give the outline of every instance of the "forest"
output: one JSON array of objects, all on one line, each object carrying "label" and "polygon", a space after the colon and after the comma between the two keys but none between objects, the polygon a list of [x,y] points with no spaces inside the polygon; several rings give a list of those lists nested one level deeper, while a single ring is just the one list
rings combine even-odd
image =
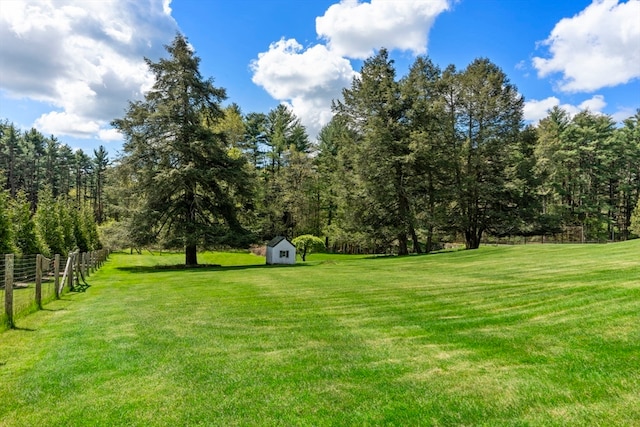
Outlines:
[{"label": "forest", "polygon": [[619,124],[611,117],[586,110],[573,115],[556,106],[535,126],[523,121],[523,97],[501,69],[486,58],[478,58],[461,71],[452,66],[442,68],[427,57],[418,57],[405,76],[399,76],[385,48],[363,62],[361,72],[333,103],[334,116],[313,142],[295,114],[284,104],[269,111],[244,113],[239,105],[227,102],[226,91],[199,73],[199,60],[182,35],[178,35],[158,62],[145,59],[156,81],[143,100],[130,102],[125,114],[111,123],[124,137],[123,151],[112,157],[102,145],[89,155],[35,129],[23,132],[7,120],[0,123],[0,253],[64,253],[75,248],[165,248],[185,250],[185,264],[197,264],[197,250],[221,247],[243,247],[264,242],[279,234],[292,238],[306,234],[322,237],[329,252],[418,254],[439,249],[452,242],[473,250],[488,238],[522,236],[542,242],[553,241],[599,242],[626,240],[640,235],[640,110]]}]

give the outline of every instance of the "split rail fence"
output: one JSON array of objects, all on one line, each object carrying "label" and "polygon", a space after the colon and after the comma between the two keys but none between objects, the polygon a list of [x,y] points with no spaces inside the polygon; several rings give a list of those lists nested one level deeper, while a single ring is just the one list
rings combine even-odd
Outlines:
[{"label": "split rail fence", "polygon": [[82,253],[78,251],[70,253],[67,258],[56,254],[53,258],[48,258],[40,254],[18,257],[13,254],[0,255],[0,284],[0,307],[5,308],[0,315],[0,331],[5,326],[9,328],[15,328],[15,318],[43,308],[43,304],[54,299],[58,299],[65,293],[71,291],[84,291],[89,285],[85,279],[105,262],[109,253],[107,249]]}]

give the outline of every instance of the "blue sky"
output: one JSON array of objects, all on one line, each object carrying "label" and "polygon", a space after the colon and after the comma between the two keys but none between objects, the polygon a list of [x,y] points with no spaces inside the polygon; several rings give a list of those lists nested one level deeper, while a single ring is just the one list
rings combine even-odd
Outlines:
[{"label": "blue sky", "polygon": [[525,118],[534,123],[556,104],[573,113],[585,108],[623,120],[640,108],[640,0],[369,0],[232,0],[86,0],[82,1],[2,0],[0,4],[0,119],[6,119],[24,129],[34,126],[46,135],[52,134],[72,147],[89,151],[103,144],[113,156],[121,149],[122,140],[108,123],[124,113],[128,100],[139,99],[152,82],[141,58],[158,59],[178,31],[185,34],[201,59],[201,73],[228,91],[228,103],[236,102],[244,112],[266,112],[283,102],[291,106],[313,136],[331,117],[330,103],[359,71],[363,59],[382,46],[389,49],[401,77],[418,54],[426,54],[442,68],[452,63],[461,70],[478,57],[486,57],[501,67],[525,98]]}]

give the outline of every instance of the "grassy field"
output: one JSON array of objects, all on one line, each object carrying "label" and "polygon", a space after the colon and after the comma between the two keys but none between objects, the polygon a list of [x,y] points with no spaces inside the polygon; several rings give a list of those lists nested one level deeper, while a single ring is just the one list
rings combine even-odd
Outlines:
[{"label": "grassy field", "polygon": [[168,267],[183,261],[183,255],[113,255],[104,267],[91,277],[87,293],[71,293],[47,305],[45,310],[17,320],[20,329],[0,333],[0,426],[139,426],[254,425],[311,426],[337,425],[640,426],[640,240],[607,245],[537,245],[501,247],[401,258],[375,258],[311,254],[307,262],[291,267],[266,267],[262,259],[249,254],[202,254],[199,262],[223,266],[186,270]]}]

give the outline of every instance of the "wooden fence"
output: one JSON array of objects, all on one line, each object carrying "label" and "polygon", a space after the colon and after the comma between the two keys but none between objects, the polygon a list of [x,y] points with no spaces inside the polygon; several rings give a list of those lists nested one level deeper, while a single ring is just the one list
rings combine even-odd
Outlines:
[{"label": "wooden fence", "polygon": [[43,303],[54,299],[58,299],[67,291],[84,291],[89,285],[86,279],[105,262],[109,253],[107,249],[83,253],[77,251],[64,258],[56,254],[52,259],[39,254],[30,256],[17,257],[13,254],[5,254],[0,261],[0,278],[3,290],[0,294],[0,300],[3,300],[4,311],[0,316],[0,330],[5,326],[9,328],[15,328],[15,317],[43,308]]}]

